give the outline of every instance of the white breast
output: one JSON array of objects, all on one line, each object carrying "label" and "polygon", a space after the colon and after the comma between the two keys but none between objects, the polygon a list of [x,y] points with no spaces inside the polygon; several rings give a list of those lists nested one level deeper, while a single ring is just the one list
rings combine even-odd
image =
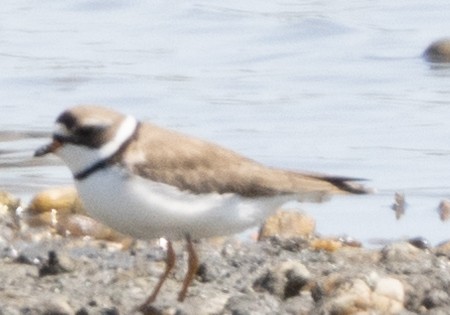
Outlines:
[{"label": "white breast", "polygon": [[78,191],[89,213],[96,219],[123,233],[139,238],[148,239],[152,238],[165,237],[172,239],[182,238],[188,233],[194,238],[199,238],[223,235],[236,233],[261,223],[268,215],[290,199],[285,196],[271,197],[263,197],[255,199],[245,198],[232,193],[224,194],[211,193],[207,194],[192,194],[187,191],[181,191],[177,188],[169,185],[146,180],[140,177],[130,175],[116,167],[112,167],[99,171],[85,179],[77,182]]}]

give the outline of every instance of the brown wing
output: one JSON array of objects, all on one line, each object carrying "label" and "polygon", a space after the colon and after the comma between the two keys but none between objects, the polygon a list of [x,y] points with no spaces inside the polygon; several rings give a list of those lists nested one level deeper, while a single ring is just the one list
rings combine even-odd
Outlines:
[{"label": "brown wing", "polygon": [[299,200],[321,201],[325,195],[336,193],[367,193],[365,189],[351,182],[352,178],[331,177],[305,174],[269,168],[226,149],[204,141],[189,137],[148,124],[142,124],[138,137],[142,139],[141,145],[134,141],[130,146],[130,150],[137,154],[126,158],[132,161],[127,166],[141,176],[159,182],[175,186],[182,190],[187,190],[197,193],[209,193],[215,191],[222,193],[236,193],[246,197],[263,196],[271,196],[285,194],[296,195]]}]

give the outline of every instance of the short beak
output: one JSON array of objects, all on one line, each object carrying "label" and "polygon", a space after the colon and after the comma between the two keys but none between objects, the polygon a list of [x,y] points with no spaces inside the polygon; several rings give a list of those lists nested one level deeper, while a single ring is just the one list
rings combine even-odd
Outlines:
[{"label": "short beak", "polygon": [[34,156],[37,157],[43,156],[49,153],[54,153],[58,148],[62,146],[62,143],[57,140],[53,139],[54,140],[50,143],[39,148],[35,151]]}]

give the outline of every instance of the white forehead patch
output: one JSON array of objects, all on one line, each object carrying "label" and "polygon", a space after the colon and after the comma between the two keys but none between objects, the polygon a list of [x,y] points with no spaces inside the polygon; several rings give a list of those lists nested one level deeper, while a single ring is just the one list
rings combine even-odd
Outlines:
[{"label": "white forehead patch", "polygon": [[70,135],[70,132],[64,124],[60,123],[55,123],[54,127],[53,128],[53,134],[58,135],[66,136]]}]

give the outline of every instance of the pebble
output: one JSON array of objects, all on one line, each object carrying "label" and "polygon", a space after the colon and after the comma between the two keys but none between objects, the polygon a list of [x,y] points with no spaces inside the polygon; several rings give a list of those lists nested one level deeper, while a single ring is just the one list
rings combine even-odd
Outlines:
[{"label": "pebble", "polygon": [[307,268],[303,264],[298,261],[288,260],[279,263],[269,270],[255,281],[253,287],[255,290],[260,291],[264,290],[277,296],[282,299],[286,299],[300,294],[300,290],[309,282],[311,275]]},{"label": "pebble", "polygon": [[309,214],[299,212],[294,210],[290,211],[284,210],[279,210],[277,213],[267,218],[262,227],[259,234],[259,240],[267,239],[273,237],[277,237],[281,239],[288,239],[298,237],[311,237],[315,232],[315,219],[308,215]]},{"label": "pebble", "polygon": [[413,245],[408,242],[400,242],[396,243],[393,243],[386,246],[381,250],[381,260],[402,261],[406,261],[415,260],[420,250],[419,248]]},{"label": "pebble", "polygon": [[20,199],[15,197],[11,193],[4,191],[0,191],[0,212],[1,214],[6,213],[14,213],[20,206]]},{"label": "pebble", "polygon": [[13,297],[5,297],[0,305],[0,314],[11,315],[21,315],[25,314],[34,315],[75,315],[75,312],[68,302],[68,298],[65,296],[56,294],[48,293],[46,297],[38,299],[38,298],[32,296],[16,295]]},{"label": "pebble", "polygon": [[315,303],[310,292],[305,291],[300,293],[302,294],[287,299],[284,304],[283,309],[284,312],[281,314],[298,315],[307,315],[311,314],[315,306]]},{"label": "pebble", "polygon": [[[121,243],[124,248],[129,248],[134,241],[134,239],[118,232],[86,215],[74,213],[59,213],[53,210],[49,212],[40,213],[35,215],[27,216],[25,220],[29,227],[36,228],[47,227],[54,233],[56,233],[65,237],[83,237],[87,236],[99,240],[106,240]],[[38,235],[35,232],[34,235]]]},{"label": "pebble", "polygon": [[20,228],[20,220],[18,214],[21,209],[20,199],[5,191],[0,191],[0,246],[8,246],[10,240],[14,239],[16,234]]},{"label": "pebble", "polygon": [[450,217],[450,201],[448,200],[442,200],[439,205],[438,207],[438,211],[441,221],[447,221]]},{"label": "pebble", "polygon": [[58,233],[59,234],[65,236],[72,236],[76,237],[89,236],[95,239],[102,240],[107,240],[117,242],[122,242],[133,241],[130,237],[124,235],[89,217],[85,215],[79,214],[67,214],[65,215],[61,215],[57,221],[55,227]]},{"label": "pebble", "polygon": [[48,253],[48,257],[47,261],[45,261],[39,269],[39,277],[42,277],[50,275],[58,275],[56,274],[68,272],[68,269],[61,265],[58,258],[57,254],[53,251],[49,251]]},{"label": "pebble", "polygon": [[414,246],[420,249],[425,250],[430,250],[431,248],[431,243],[426,239],[422,237],[416,237],[408,240],[409,243]]},{"label": "pebble", "polygon": [[[388,277],[379,277],[375,276],[376,280],[374,284],[374,279],[363,279],[357,278],[351,279],[347,279],[338,275],[333,275],[328,286],[327,292],[329,296],[325,299],[323,297],[324,302],[321,308],[321,312],[329,314],[371,314],[375,312],[377,314],[397,314],[403,310],[403,306],[405,293],[403,286],[399,280]],[[371,282],[370,286],[366,281]]]},{"label": "pebble", "polygon": [[436,41],[430,44],[426,49],[423,54],[424,57],[427,61],[435,63],[449,63],[450,61],[450,38],[445,38]]},{"label": "pebble", "polygon": [[40,192],[32,199],[27,209],[31,214],[38,214],[48,212],[55,210],[59,213],[76,213],[87,214],[79,198],[75,187],[71,186],[64,186],[62,187],[56,187],[47,189]]},{"label": "pebble", "polygon": [[433,289],[429,292],[428,292],[422,302],[422,305],[424,305],[426,309],[433,309],[433,308],[445,306],[445,305],[449,300],[449,293],[443,290],[437,289]]},{"label": "pebble", "polygon": [[274,309],[279,309],[279,301],[274,297],[270,295],[262,295],[249,294],[245,295],[236,295],[231,297],[227,302],[221,314],[244,315],[274,315]]},{"label": "pebble", "polygon": [[449,258],[450,258],[450,241],[446,241],[437,245],[435,249],[434,247],[434,252],[439,256],[445,256]]},{"label": "pebble", "polygon": [[23,217],[25,223],[30,227],[55,227],[58,221],[58,217],[61,215],[58,215],[57,211],[53,210],[52,211],[27,215]]},{"label": "pebble", "polygon": [[413,274],[419,270],[419,264],[422,264],[421,268],[433,268],[435,261],[430,251],[421,249],[407,242],[398,242],[385,246],[380,253],[380,262],[384,264],[385,268],[390,272],[397,274],[406,274],[410,273]]},{"label": "pebble", "polygon": [[75,313],[74,311],[68,303],[66,297],[60,296],[56,296],[49,299],[48,299],[42,303],[42,314],[49,315],[74,315]]},{"label": "pebble", "polygon": [[342,248],[344,245],[342,241],[334,239],[315,239],[310,242],[310,248],[314,250],[320,251],[321,250],[329,252],[333,252],[337,250]]},{"label": "pebble", "polygon": [[398,220],[405,214],[406,206],[405,195],[402,193],[396,192],[394,198],[394,203],[391,207],[394,211],[396,215],[396,219]]},{"label": "pebble", "polygon": [[276,237],[272,237],[268,240],[271,245],[271,246],[289,251],[294,252],[298,252],[302,250],[307,249],[310,247],[310,241],[304,238],[300,237],[295,238],[283,239]]},{"label": "pebble", "polygon": [[372,296],[373,304],[373,308],[378,311],[384,314],[396,314],[402,310],[405,298],[404,286],[399,280],[394,278],[388,277],[379,278],[375,285]]},{"label": "pebble", "polygon": [[337,240],[341,242],[344,245],[342,246],[350,247],[354,247],[359,248],[363,247],[362,243],[359,241],[349,236],[346,235],[339,237]]}]

